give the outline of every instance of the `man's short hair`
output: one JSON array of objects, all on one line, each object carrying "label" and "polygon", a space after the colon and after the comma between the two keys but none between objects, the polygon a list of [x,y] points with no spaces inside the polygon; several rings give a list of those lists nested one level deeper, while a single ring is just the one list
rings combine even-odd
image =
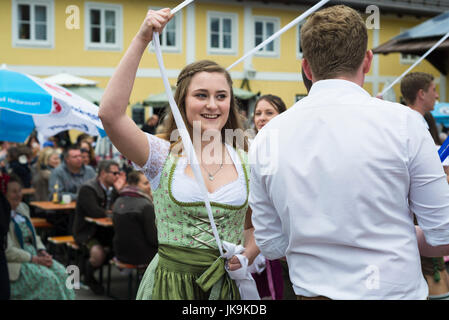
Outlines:
[{"label": "man's short hair", "polygon": [[70,145],[64,149],[63,156],[65,160],[68,156],[70,151],[75,150],[80,150],[80,149],[78,145]]},{"label": "man's short hair", "polygon": [[116,162],[112,160],[102,160],[98,165],[98,175],[100,175],[102,171],[110,172],[109,171],[111,166],[117,166],[119,169],[119,164]]},{"label": "man's short hair", "polygon": [[143,173],[139,171],[134,170],[134,171],[129,172],[127,176],[127,183],[130,185],[136,186],[139,183],[141,175],[143,175]]},{"label": "man's short hair", "polygon": [[304,58],[308,61],[314,78],[318,80],[331,79],[339,76],[354,75],[362,63],[366,53],[368,37],[367,30],[365,23],[359,13],[351,8],[343,5],[337,5],[317,11],[311,15],[301,29],[301,44]]},{"label": "man's short hair", "polygon": [[420,89],[427,91],[430,85],[434,79],[433,75],[427,73],[419,72],[413,72],[415,73],[410,73],[405,76],[402,80],[400,86],[401,93],[404,99],[407,104],[413,104],[416,100],[417,94]]}]

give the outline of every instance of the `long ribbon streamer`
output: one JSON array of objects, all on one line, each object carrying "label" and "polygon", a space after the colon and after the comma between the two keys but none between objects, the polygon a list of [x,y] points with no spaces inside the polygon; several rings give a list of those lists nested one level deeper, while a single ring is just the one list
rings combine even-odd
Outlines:
[{"label": "long ribbon streamer", "polygon": [[277,32],[275,33],[260,44],[248,52],[235,62],[227,68],[228,71],[248,57],[252,55],[272,41],[274,40],[291,28],[296,25],[307,17],[327,3],[330,0],[322,0],[316,4],[312,7],[285,26]]},{"label": "long ribbon streamer", "polygon": [[193,145],[177,105],[174,99],[167,75],[162,56],[160,45],[159,34],[158,32],[154,32],[153,37],[156,55],[165,89],[172,112],[182,140],[183,145],[194,174],[196,180],[205,200],[205,203],[212,229],[221,256],[223,255],[223,251],[221,242],[213,217],[212,211],[208,194],[199,165],[199,163],[194,150]]},{"label": "long ribbon streamer", "polygon": [[449,32],[445,35],[433,46],[410,67],[400,76],[381,92],[381,95],[383,95],[397,83],[411,70],[419,64],[424,59],[435,49],[444,41],[449,37]]},{"label": "long ribbon streamer", "polygon": [[195,0],[187,0],[183,2],[177,6],[173,9],[172,8],[171,12],[174,16],[178,11],[182,10],[185,6],[186,6],[193,2]]}]

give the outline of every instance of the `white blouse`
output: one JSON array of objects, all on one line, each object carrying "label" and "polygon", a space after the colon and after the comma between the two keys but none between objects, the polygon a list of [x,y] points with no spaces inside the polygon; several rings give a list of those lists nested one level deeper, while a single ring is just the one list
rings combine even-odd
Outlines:
[{"label": "white blouse", "polygon": [[[208,194],[210,201],[229,205],[240,206],[244,204],[246,200],[247,192],[245,176],[240,158],[234,148],[226,144],[227,149],[236,168],[238,175],[237,179],[229,183],[222,186],[214,192]],[[135,168],[143,172],[149,181],[153,192],[159,187],[160,180],[164,165],[170,150],[170,142],[150,134],[146,133],[150,149],[149,157],[146,164],[142,167],[133,163]],[[173,177],[172,186],[172,192],[175,199],[181,202],[193,202],[204,201],[204,198],[199,188],[195,179],[185,174],[185,170],[188,162],[186,157],[181,157],[178,161]]]}]

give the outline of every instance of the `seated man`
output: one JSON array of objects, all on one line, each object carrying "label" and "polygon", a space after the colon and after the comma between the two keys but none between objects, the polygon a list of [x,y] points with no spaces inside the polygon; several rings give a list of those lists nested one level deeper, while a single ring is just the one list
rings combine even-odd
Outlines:
[{"label": "seated man", "polygon": [[143,173],[138,171],[133,171],[128,174],[127,181],[128,185],[120,191],[120,195],[115,202],[113,211],[114,233],[113,246],[116,257],[120,262],[137,265],[142,265],[149,264],[156,253],[158,248],[157,231],[155,223],[155,217],[154,208],[151,197],[151,190],[149,182]]},{"label": "seated man", "polygon": [[125,182],[123,175],[119,180],[120,171],[117,163],[110,160],[100,162],[98,176],[82,185],[79,190],[73,228],[73,234],[76,242],[80,245],[86,246],[89,251],[89,257],[86,267],[86,283],[95,294],[103,294],[104,288],[96,281],[93,274],[96,269],[102,266],[106,258],[105,247],[111,247],[112,241],[112,229],[103,228],[85,220],[86,217],[97,218],[102,218],[112,215],[111,205],[118,195],[118,192],[123,186]]},{"label": "seated man", "polygon": [[78,146],[69,146],[64,152],[64,161],[51,173],[49,181],[49,200],[52,200],[54,192],[58,192],[58,197],[60,200],[63,194],[70,194],[72,200],[76,200],[79,188],[82,184],[91,179],[95,178],[95,171],[92,167],[83,164],[81,152]]}]

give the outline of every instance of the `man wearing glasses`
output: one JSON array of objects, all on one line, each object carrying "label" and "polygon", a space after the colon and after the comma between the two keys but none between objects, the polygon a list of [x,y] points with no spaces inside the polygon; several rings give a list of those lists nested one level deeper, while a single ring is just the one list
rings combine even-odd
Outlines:
[{"label": "man wearing glasses", "polygon": [[106,160],[99,163],[97,177],[88,181],[81,186],[79,190],[74,222],[73,229],[73,234],[78,245],[87,247],[89,251],[89,257],[86,267],[86,283],[95,294],[103,294],[104,290],[103,286],[94,278],[94,271],[103,265],[107,257],[105,247],[111,248],[113,234],[112,229],[108,228],[100,227],[93,223],[86,221],[85,217],[97,218],[112,217],[112,205],[118,196],[118,192],[124,185],[126,181],[125,174],[120,172],[118,163],[111,160]]}]

